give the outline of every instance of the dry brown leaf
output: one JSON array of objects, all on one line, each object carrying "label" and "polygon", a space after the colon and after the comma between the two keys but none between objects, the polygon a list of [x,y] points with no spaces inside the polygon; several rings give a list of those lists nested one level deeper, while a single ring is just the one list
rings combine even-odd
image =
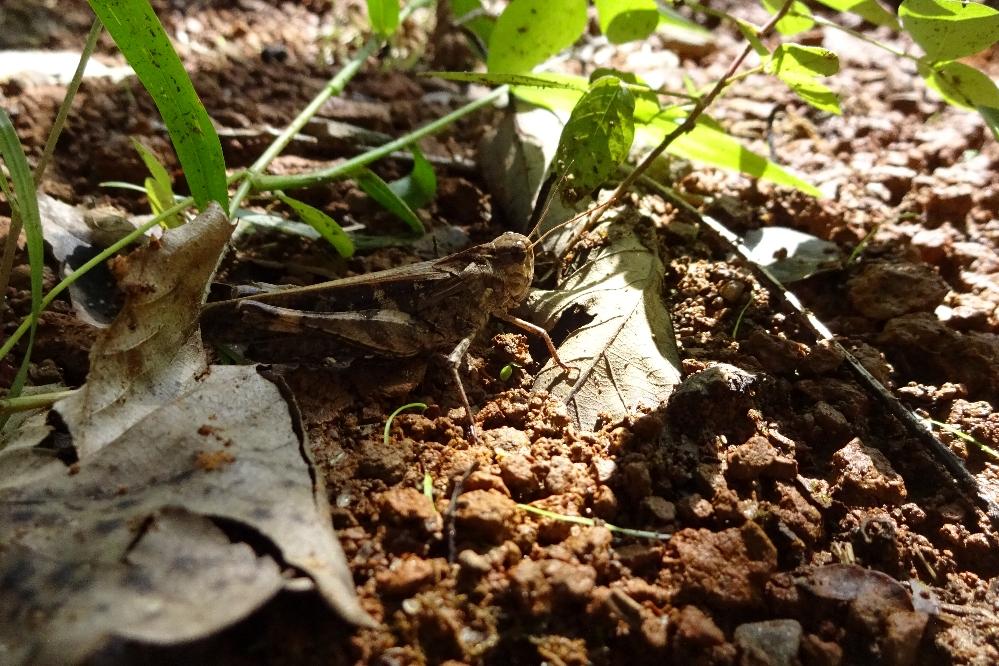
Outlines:
[{"label": "dry brown leaf", "polygon": [[596,427],[601,414],[612,418],[630,413],[640,406],[656,407],[666,399],[680,379],[679,362],[672,325],[661,292],[664,269],[652,243],[643,242],[636,228],[636,215],[614,217],[606,223],[607,243],[590,253],[583,264],[563,280],[556,291],[536,291],[529,297],[527,307],[541,326],[554,330],[567,314],[574,320],[589,319],[588,323],[576,326],[558,349],[564,363],[578,368],[578,374],[571,376],[550,361],[535,378],[534,389],[547,391],[567,404],[577,426],[588,430]]},{"label": "dry brown leaf", "polygon": [[[283,566],[307,575],[328,603],[350,622],[372,624],[357,602],[350,570],[334,534],[321,478],[314,474],[296,409],[285,400],[286,391],[252,367],[206,366],[197,325],[203,292],[231,229],[225,215],[216,207],[189,224],[167,233],[161,243],[128,256],[129,273],[123,280],[130,300],[93,350],[91,378],[78,394],[56,405],[77,447],[80,463],[70,468],[35,444],[49,427],[36,418],[10,438],[22,443],[0,452],[0,531],[0,579],[8,582],[0,600],[0,653],[12,663],[74,663],[85,659],[114,638],[171,643],[207,636],[248,615],[286,585],[301,586],[280,573]],[[263,555],[223,534],[216,521],[239,527],[271,545]]]}]

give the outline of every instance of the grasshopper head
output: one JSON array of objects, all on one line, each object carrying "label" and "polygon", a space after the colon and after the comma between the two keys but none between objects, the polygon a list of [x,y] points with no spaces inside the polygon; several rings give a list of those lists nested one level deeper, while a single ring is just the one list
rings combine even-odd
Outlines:
[{"label": "grasshopper head", "polygon": [[496,287],[496,292],[502,295],[502,303],[496,304],[504,309],[518,305],[522,302],[533,280],[534,260],[533,250],[529,240],[523,235],[507,231],[491,243],[491,261],[499,283]]}]

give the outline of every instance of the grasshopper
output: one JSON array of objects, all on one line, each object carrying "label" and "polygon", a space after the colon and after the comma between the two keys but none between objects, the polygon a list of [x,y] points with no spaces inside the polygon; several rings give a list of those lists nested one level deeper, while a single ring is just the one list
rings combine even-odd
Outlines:
[{"label": "grasshopper", "polygon": [[222,340],[235,337],[246,341],[248,328],[251,335],[323,337],[339,346],[339,352],[357,355],[403,358],[437,351],[445,355],[469,421],[473,439],[477,439],[471,408],[458,369],[475,335],[482,330],[491,315],[542,337],[554,359],[565,371],[571,369],[561,362],[548,334],[543,329],[509,313],[523,301],[533,280],[534,259],[533,248],[526,236],[508,231],[495,240],[438,259],[304,287],[273,290],[206,304],[201,320],[207,337]]}]

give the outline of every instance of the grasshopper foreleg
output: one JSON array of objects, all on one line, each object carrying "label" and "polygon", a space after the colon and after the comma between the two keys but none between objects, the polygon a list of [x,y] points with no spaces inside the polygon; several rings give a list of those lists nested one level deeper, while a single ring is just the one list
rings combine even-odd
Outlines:
[{"label": "grasshopper foreleg", "polygon": [[552,340],[548,333],[543,328],[525,320],[510,314],[502,312],[497,312],[494,316],[522,329],[536,335],[544,341],[553,360],[556,364],[568,373],[579,368],[565,364],[560,358]]}]

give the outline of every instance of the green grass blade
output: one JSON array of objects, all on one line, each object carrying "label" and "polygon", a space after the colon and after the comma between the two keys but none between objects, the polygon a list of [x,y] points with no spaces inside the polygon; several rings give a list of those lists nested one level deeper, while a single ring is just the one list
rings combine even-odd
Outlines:
[{"label": "green grass blade", "polygon": [[32,320],[27,351],[7,397],[17,397],[23,388],[26,379],[37,326],[37,319],[42,307],[42,276],[44,256],[44,244],[34,181],[21,144],[9,117],[0,107],[0,156],[6,164],[10,175],[10,183],[0,174],[0,185],[11,206],[13,213],[21,219],[27,240],[27,247],[30,270]]},{"label": "green grass blade", "polygon": [[314,229],[343,257],[351,257],[354,252],[354,246],[352,241],[339,224],[323,211],[296,199],[287,196],[282,191],[276,191],[276,196],[293,210],[300,219]]},{"label": "green grass blade", "polygon": [[211,201],[215,201],[228,211],[228,195],[223,154],[220,141],[207,113],[162,26],[147,0],[89,0],[92,9],[101,20],[153,99],[166,125],[193,197],[199,208],[204,208]]},{"label": "green grass blade", "polygon": [[360,188],[381,206],[404,222],[417,235],[421,236],[426,232],[421,220],[404,200],[399,197],[382,178],[367,168],[363,168],[354,174],[354,178]]}]

